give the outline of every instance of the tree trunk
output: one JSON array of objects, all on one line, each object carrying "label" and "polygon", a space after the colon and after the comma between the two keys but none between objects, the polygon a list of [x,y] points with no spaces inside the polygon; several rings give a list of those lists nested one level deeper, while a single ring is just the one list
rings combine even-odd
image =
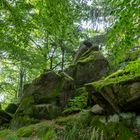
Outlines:
[{"label": "tree trunk", "polygon": [[50,60],[50,70],[54,69],[53,68],[53,57],[51,55]]},{"label": "tree trunk", "polygon": [[54,69],[53,68],[53,62],[54,54],[57,48],[56,43],[55,45],[52,52],[51,51],[51,55],[49,59],[50,59],[50,70]]},{"label": "tree trunk", "polygon": [[20,68],[19,74],[19,78],[18,91],[18,97],[22,97],[23,93],[23,85],[24,81],[23,83],[24,79],[24,69],[22,68]]},{"label": "tree trunk", "polygon": [[61,69],[62,73],[64,69],[64,63],[65,53],[64,48],[65,47],[61,46],[62,59],[61,67]]}]

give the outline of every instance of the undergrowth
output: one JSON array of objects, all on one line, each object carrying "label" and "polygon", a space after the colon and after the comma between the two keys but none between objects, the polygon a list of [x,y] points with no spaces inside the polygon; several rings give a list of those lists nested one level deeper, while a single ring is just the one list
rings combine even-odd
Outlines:
[{"label": "undergrowth", "polygon": [[52,121],[43,121],[43,122],[18,129],[17,131],[7,130],[0,131],[0,140],[20,140],[23,138],[27,139],[25,138],[36,140],[138,140],[138,139],[123,123],[119,122],[117,122],[103,123],[104,116],[94,116],[89,112],[85,111],[77,114],[68,116],[66,117],[62,117]]}]

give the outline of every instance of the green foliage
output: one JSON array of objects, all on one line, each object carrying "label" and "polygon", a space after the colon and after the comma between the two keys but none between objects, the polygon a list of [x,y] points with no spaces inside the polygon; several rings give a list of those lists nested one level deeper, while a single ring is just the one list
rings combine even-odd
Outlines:
[{"label": "green foliage", "polygon": [[0,131],[0,138],[11,140],[12,138],[16,140],[23,138],[33,139],[34,138],[44,140],[61,140],[59,139],[66,140],[72,140],[70,139],[77,140],[129,140],[130,138],[133,140],[138,140],[138,137],[130,131],[131,125],[125,126],[127,125],[123,122],[125,121],[115,122],[110,122],[106,123],[102,121],[105,120],[105,116],[94,116],[89,112],[85,111],[87,112],[82,112],[78,114],[72,115],[66,117],[62,117],[52,121],[43,121],[37,124],[27,126],[19,129],[15,132],[10,130],[6,130]]},{"label": "green foliage", "polygon": [[75,91],[75,96],[68,101],[67,106],[63,112],[65,114],[69,114],[78,112],[85,108],[87,105],[87,101],[88,95],[86,94],[88,94],[85,89],[84,87],[77,89],[76,93]]},{"label": "green foliage", "polygon": [[49,129],[44,138],[42,139],[47,140],[52,140],[50,139],[54,140],[53,139],[55,140],[57,137],[56,133],[54,129]]},{"label": "green foliage", "polygon": [[[36,77],[45,69],[60,69],[62,62],[62,53],[64,50],[64,67],[67,67],[71,60],[75,49],[78,47],[81,34],[79,31],[77,24],[88,14],[86,8],[87,5],[85,1],[61,0],[62,1],[56,0],[41,0],[37,1],[21,0],[10,1],[4,0],[0,0],[0,42],[1,40],[0,49],[0,63],[2,67],[0,69],[0,92],[5,95],[6,103],[13,98],[13,96],[17,97],[19,90],[22,90],[24,84],[29,83]],[[23,79],[20,79],[20,70],[22,69],[24,70]],[[20,84],[20,80],[24,80],[21,86]]]},{"label": "green foliage", "polygon": [[11,121],[10,128],[14,130],[16,130],[18,128],[32,124],[34,124],[38,122],[39,121],[32,118],[30,118],[26,116],[22,117],[15,117],[16,119]]},{"label": "green foliage", "polygon": [[23,128],[25,127],[19,129],[17,132],[17,136],[22,137],[28,137],[32,135],[33,132],[34,134],[33,126],[29,126],[27,127]]},{"label": "green foliage", "polygon": [[[59,138],[61,139],[72,140],[70,139],[77,140],[75,139],[82,140],[119,140],[129,140],[129,138],[136,140],[138,140],[137,136],[136,136],[124,125],[120,123],[122,122],[115,123],[117,122],[111,122],[107,124],[105,124],[100,120],[105,119],[103,116],[92,116],[90,113],[86,112],[82,112],[78,115],[80,116],[76,115],[74,118],[72,115],[72,118],[68,117],[69,119],[70,120],[73,118],[73,121],[68,121],[68,120],[60,124],[65,124],[65,130],[61,132],[60,130],[58,134],[58,140]],[[62,118],[61,121],[62,122]]]},{"label": "green foliage", "polygon": [[79,96],[77,97],[76,97],[72,99],[70,99],[67,105],[67,107],[64,112],[65,113],[70,113],[78,111],[80,111],[85,108],[87,104],[86,105],[87,101],[87,97],[83,96]]},{"label": "green foliage", "polygon": [[109,30],[108,35],[106,47],[107,47],[107,51],[110,53],[110,57],[111,63],[113,59],[115,64],[115,65],[124,60],[125,60],[125,54],[131,52],[134,47],[139,45],[139,39],[140,29],[139,31],[140,25],[140,19],[139,12],[140,14],[139,4],[140,4],[139,0],[124,0],[118,1],[112,0],[108,0],[108,5],[110,5],[111,9],[111,15],[115,18],[114,22]]},{"label": "green foliage", "polygon": [[13,131],[9,130],[4,130],[0,131],[0,139],[7,140],[19,140],[19,139]]},{"label": "green foliage", "polygon": [[53,135],[54,137],[53,133],[54,135],[53,130],[54,132],[53,127],[54,126],[49,125],[48,122],[41,122],[41,123],[33,125],[30,125],[26,127],[23,127],[17,130],[16,135],[19,137],[28,137],[37,136],[37,137],[42,139],[45,140],[49,140],[50,137],[51,139]]},{"label": "green foliage", "polygon": [[[24,77],[23,84],[30,82],[45,69],[60,69],[62,62],[62,54],[64,50],[64,67],[68,66],[72,59],[73,54],[84,34],[88,35],[87,31],[80,31],[77,25],[80,25],[81,21],[86,21],[89,17],[89,11],[92,15],[92,22],[96,24],[99,17],[104,17],[104,21],[109,19],[109,22],[112,22],[111,17],[115,18],[113,26],[109,29],[107,43],[107,50],[111,55],[110,60],[115,59],[115,63],[123,60],[126,55],[130,52],[134,45],[138,45],[139,41],[139,6],[139,1],[129,0],[130,1],[123,0],[119,2],[114,0],[110,0],[106,1],[102,0],[98,1],[94,1],[91,6],[87,5],[86,1],[64,0],[61,1],[57,0],[52,1],[52,0],[45,1],[45,0],[34,1],[22,0],[9,1],[5,0],[1,0],[0,5],[0,24],[1,22],[0,31],[0,42],[1,40],[0,49],[0,55],[2,68],[0,71],[0,82],[1,86],[0,91],[10,100],[18,92],[19,88],[19,83],[20,79],[19,76],[21,68],[24,69]],[[93,61],[92,56],[87,58],[78,62]],[[112,11],[110,17],[108,15],[104,15],[104,11],[109,12]],[[89,34],[94,34],[94,31],[90,30],[92,32]],[[91,7],[91,11],[89,10]],[[94,18],[93,13],[95,16]]]}]

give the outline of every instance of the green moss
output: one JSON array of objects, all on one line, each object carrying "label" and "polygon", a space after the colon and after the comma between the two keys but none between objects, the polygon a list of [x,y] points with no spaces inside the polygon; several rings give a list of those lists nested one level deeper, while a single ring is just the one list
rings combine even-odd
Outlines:
[{"label": "green moss", "polygon": [[[84,140],[95,139],[100,138],[98,139],[113,140],[129,140],[130,138],[133,140],[138,140],[138,137],[129,130],[125,125],[120,122],[112,122],[107,124],[101,120],[105,120],[105,116],[94,116],[87,112],[81,112],[77,117],[76,115],[76,120],[74,117],[70,118],[73,120],[70,123],[66,120],[70,120],[70,119],[66,119],[65,123],[60,123],[65,125],[65,129],[62,133],[61,131],[61,138],[63,139],[72,140],[70,139],[77,140]],[[63,122],[62,120],[61,122]]]},{"label": "green moss", "polygon": [[37,135],[39,137],[44,137],[48,130],[49,131],[51,129],[53,129],[53,124],[49,124],[49,122],[48,121],[44,121],[40,123],[39,123],[34,126],[34,131],[35,135]]},{"label": "green moss", "polygon": [[46,140],[52,140],[57,139],[57,137],[56,133],[54,129],[49,129],[43,139]]},{"label": "green moss", "polygon": [[71,115],[64,117],[60,117],[55,120],[55,123],[59,125],[66,125],[70,123],[74,122],[75,119],[75,121],[80,118],[78,117],[80,116],[79,113],[77,114]]},{"label": "green moss", "polygon": [[77,113],[81,111],[82,111],[82,109],[77,107],[70,107],[66,108],[63,112],[65,114],[72,114]]},{"label": "green moss", "polygon": [[39,137],[42,137],[44,134],[45,136],[45,134],[49,128],[50,127],[52,126],[47,126],[49,125],[45,122],[41,123],[43,122],[33,125],[30,125],[26,127],[21,127],[23,128],[18,129],[17,133],[16,133],[18,137],[27,137],[31,136],[36,135]]},{"label": "green moss", "polygon": [[[19,137],[25,137],[38,136],[36,137],[41,138],[45,140],[47,140],[47,139],[50,135],[46,133],[51,133],[49,132],[55,130],[53,129],[53,125],[48,123],[49,122],[45,121],[37,124],[36,124],[25,127],[23,127],[17,130],[16,135]],[[45,136],[47,138],[45,139],[44,138]]]},{"label": "green moss", "polygon": [[59,97],[60,95],[60,93],[62,89],[62,81],[61,79],[59,83],[58,81],[58,83],[52,92],[52,97]]},{"label": "green moss", "polygon": [[44,79],[45,81],[47,77],[48,78],[53,75],[53,79],[54,77],[57,81],[58,79],[58,78],[60,75],[54,71],[50,70],[46,70],[48,71],[44,71],[44,73],[43,73],[38,77],[35,79],[34,79],[32,83],[35,85],[37,84],[41,84],[42,83],[43,85],[44,81]]},{"label": "green moss", "polygon": [[63,139],[70,140],[88,140],[95,139],[114,140],[130,140],[130,139],[134,140],[138,140],[139,138],[134,134],[130,131],[131,126],[126,127],[124,123],[120,122],[113,122],[107,123],[102,120],[105,120],[105,116],[93,116],[90,112],[86,111],[84,111],[74,115],[70,115],[66,117],[62,117],[52,121],[43,121],[37,124],[32,125],[24,127],[21,128],[17,130],[17,132],[6,130],[0,131],[0,139],[9,140],[18,140],[24,138],[32,139],[34,138],[42,140],[49,140],[53,139],[58,140],[65,140]]},{"label": "green moss", "polygon": [[129,129],[122,124],[120,123],[111,123],[107,125],[107,128],[106,126],[104,132],[107,137],[108,135],[108,140],[113,140],[111,139],[120,140],[127,140],[131,139],[134,140],[138,140],[138,137],[133,134]]},{"label": "green moss", "polygon": [[85,88],[86,87],[82,87],[77,89],[76,90],[75,96],[85,95],[86,96],[88,94]]},{"label": "green moss", "polygon": [[65,114],[69,114],[76,113],[80,111],[86,107],[87,106],[88,94],[84,87],[77,89],[74,95],[76,95],[70,99],[69,100],[65,109],[63,112]]},{"label": "green moss", "polygon": [[0,140],[18,140],[20,139],[16,136],[15,132],[8,129],[7,129],[0,131]]},{"label": "green moss", "polygon": [[[18,108],[16,113],[23,109],[23,111],[26,107],[26,109],[29,108],[33,103],[34,105],[34,99],[33,95],[29,95],[28,97],[23,98],[19,107],[20,108]],[[29,113],[30,113],[30,112],[29,111]]]},{"label": "green moss", "polygon": [[90,51],[92,52],[88,52],[82,55],[82,58],[81,56],[77,63],[82,64],[87,63],[92,61],[96,61],[96,59],[100,56],[101,58],[101,52],[99,51]]},{"label": "green moss", "polygon": [[97,60],[96,59],[92,57],[86,57],[88,58],[81,59],[76,63],[81,64],[87,63],[93,61]]},{"label": "green moss", "polygon": [[64,72],[61,72],[60,75],[63,80],[63,78],[67,80],[73,81],[73,78],[69,76],[69,75]]},{"label": "green moss", "polygon": [[16,118],[15,116],[10,125],[11,130],[12,129],[15,130],[24,126],[28,126],[28,125],[37,123],[39,121],[37,120],[36,120],[32,118],[31,118],[28,116],[17,116]]},{"label": "green moss", "polygon": [[117,70],[119,71],[115,72],[104,79],[106,80],[111,78],[115,78],[121,76],[123,76],[125,74],[130,74],[124,70],[120,69],[122,70]]},{"label": "green moss", "polygon": [[20,128],[17,132],[17,136],[20,137],[27,137],[31,136],[34,132],[34,127],[32,126],[27,126],[29,127],[24,127]]},{"label": "green moss", "polygon": [[140,53],[140,50],[139,49],[135,49],[137,50],[125,52],[127,53],[124,55],[124,60],[129,61],[127,60],[131,60],[132,61],[137,59]]},{"label": "green moss", "polygon": [[130,81],[130,82],[136,80],[140,79],[140,59],[137,59],[137,60],[130,63],[125,68],[121,70],[119,70],[116,72],[101,80],[96,82],[90,83],[85,85],[87,89],[90,89],[88,90],[92,89],[92,87],[96,88],[97,90],[101,90],[103,87],[114,84],[120,84],[120,83],[122,84],[127,82]]}]

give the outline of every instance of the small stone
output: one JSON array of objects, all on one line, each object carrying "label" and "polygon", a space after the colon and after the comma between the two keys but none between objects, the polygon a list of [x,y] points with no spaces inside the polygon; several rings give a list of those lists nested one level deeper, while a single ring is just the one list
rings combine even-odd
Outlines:
[{"label": "small stone", "polygon": [[100,106],[97,104],[95,105],[91,108],[91,112],[94,114],[99,115],[103,115],[104,113],[104,109]]}]

